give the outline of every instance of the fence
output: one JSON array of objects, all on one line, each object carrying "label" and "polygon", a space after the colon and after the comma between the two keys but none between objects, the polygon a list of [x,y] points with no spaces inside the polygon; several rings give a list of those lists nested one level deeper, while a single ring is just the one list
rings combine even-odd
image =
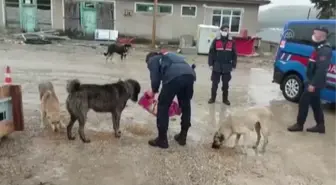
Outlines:
[{"label": "fence", "polygon": [[261,40],[258,45],[258,51],[260,52],[264,52],[275,53],[277,50],[279,46],[279,43],[274,42],[270,41],[267,41]]}]

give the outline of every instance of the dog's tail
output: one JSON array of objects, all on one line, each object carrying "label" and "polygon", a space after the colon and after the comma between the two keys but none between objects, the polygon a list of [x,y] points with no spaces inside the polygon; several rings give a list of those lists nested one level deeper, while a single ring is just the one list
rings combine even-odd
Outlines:
[{"label": "dog's tail", "polygon": [[104,52],[104,54],[103,52],[104,56],[107,56],[108,52]]},{"label": "dog's tail", "polygon": [[74,79],[74,80],[69,81],[66,88],[68,93],[73,93],[79,90],[81,84],[79,80],[78,79]]},{"label": "dog's tail", "polygon": [[52,93],[50,90],[48,90],[42,95],[41,102],[44,102],[49,98]]}]

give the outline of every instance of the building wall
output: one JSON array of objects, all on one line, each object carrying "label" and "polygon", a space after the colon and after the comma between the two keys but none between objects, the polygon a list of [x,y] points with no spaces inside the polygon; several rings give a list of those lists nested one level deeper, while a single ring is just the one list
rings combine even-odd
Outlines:
[{"label": "building wall", "polygon": [[51,0],[51,9],[52,7],[51,15],[52,13],[51,20],[53,29],[59,29],[63,30],[64,29],[64,25],[63,8],[63,4],[64,0]]},{"label": "building wall", "polygon": [[[177,39],[182,35],[188,34],[189,35],[196,35],[198,24],[211,24],[212,18],[212,9],[203,7],[203,3],[187,2],[180,3],[179,1],[170,1],[173,3],[164,3],[167,4],[173,4],[173,11],[172,15],[159,15],[157,18],[157,37],[160,39]],[[152,26],[152,14],[135,13],[135,2],[150,2],[145,0],[116,0],[115,27],[120,33],[130,35],[146,38],[151,38]],[[225,8],[229,7],[236,8],[244,8],[241,23],[241,29],[248,29],[249,35],[255,35],[258,28],[258,13],[259,5],[244,5],[225,3],[218,4],[208,3],[207,6],[221,7]],[[63,4],[63,0],[52,0],[52,19],[53,29],[64,29]],[[181,4],[193,5],[197,5],[197,17],[181,17]],[[124,10],[133,10],[132,16],[124,16]],[[0,26],[4,25],[3,18],[3,13],[0,13]],[[0,0],[0,11],[3,12],[2,5],[4,0]],[[115,2],[112,0],[101,0],[107,2]],[[96,2],[100,0],[92,0]]]},{"label": "building wall", "polygon": [[4,1],[6,0],[0,0],[0,28],[5,27],[5,19],[4,15],[5,11],[4,6]]},{"label": "building wall", "polygon": [[[62,1],[64,0],[51,0],[51,11],[49,10],[37,10],[37,14],[38,18],[37,19],[38,23],[40,21],[44,23],[47,23],[51,21],[52,27],[52,29],[63,29],[63,20]],[[20,19],[19,12],[19,8],[12,7],[8,7],[6,13],[5,8],[5,0],[0,0],[0,27],[6,27],[6,21],[5,19],[6,15],[4,14],[8,13],[7,17],[9,17],[12,21],[17,18],[18,24],[19,24]],[[40,28],[45,29],[50,29],[50,26],[45,26]],[[14,27],[11,25],[7,25],[7,26]],[[21,26],[20,25],[16,25],[19,26]]]},{"label": "building wall", "polygon": [[[178,39],[182,35],[187,34],[196,35],[197,29],[198,24],[212,24],[212,9],[206,8],[203,7],[203,3],[185,2],[182,3],[178,2],[174,2],[172,15],[160,15],[157,19],[157,37],[161,39]],[[122,33],[139,36],[140,37],[150,38],[152,30],[152,14],[135,13],[135,2],[145,2],[140,0],[138,1],[127,1],[117,0],[116,24],[117,30]],[[241,28],[248,29],[250,35],[255,35],[257,31],[258,27],[258,13],[259,5],[241,5],[225,3],[219,4],[209,4],[208,2],[207,6],[213,6],[227,8],[227,7],[238,8],[243,8],[244,11],[241,22]],[[189,17],[181,17],[181,4],[193,5],[197,5],[197,15],[195,18]],[[132,17],[127,17],[123,16],[124,10],[126,9],[134,11]],[[164,3],[167,4],[171,4],[173,3]]]},{"label": "building wall", "polygon": [[266,41],[262,40],[261,40],[258,47],[258,51],[261,53],[265,53],[266,52],[274,54],[276,53],[279,46],[279,42]]},{"label": "building wall", "polygon": [[[243,14],[241,18],[241,24],[240,29],[247,29],[248,31],[248,35],[251,36],[255,36],[259,27],[258,20],[258,16],[259,6],[257,5],[245,4],[247,5],[228,4],[225,3],[221,4],[216,4],[208,5],[213,7],[232,8],[243,8]],[[205,19],[206,24],[211,24],[212,22],[212,11],[213,9],[206,8],[206,14]],[[205,11],[203,7],[199,7],[203,10],[201,11]]]}]

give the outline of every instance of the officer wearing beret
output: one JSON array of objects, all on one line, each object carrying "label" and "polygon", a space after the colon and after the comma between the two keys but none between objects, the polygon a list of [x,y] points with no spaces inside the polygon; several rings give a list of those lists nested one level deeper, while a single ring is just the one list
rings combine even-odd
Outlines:
[{"label": "officer wearing beret", "polygon": [[214,103],[216,99],[217,91],[220,80],[222,81],[222,102],[227,105],[230,105],[230,101],[228,100],[228,96],[229,82],[231,79],[231,71],[236,68],[237,61],[237,57],[236,48],[235,44],[231,37],[229,37],[229,26],[223,25],[220,29],[220,36],[217,38],[215,38],[210,47],[208,58],[208,65],[212,71],[211,78],[212,83],[211,92],[211,96],[208,102],[210,104]]},{"label": "officer wearing beret", "polygon": [[326,86],[327,71],[330,63],[331,63],[332,51],[331,45],[327,41],[328,29],[324,27],[320,27],[313,30],[312,40],[315,44],[315,50],[310,57],[309,62],[307,68],[307,80],[305,83],[305,89],[300,99],[299,104],[299,108],[296,123],[288,128],[288,131],[295,132],[303,130],[303,126],[306,120],[309,110],[309,106],[311,106],[313,111],[315,120],[317,125],[306,130],[309,132],[325,133],[324,116],[323,111],[321,107],[320,94],[321,90]]}]

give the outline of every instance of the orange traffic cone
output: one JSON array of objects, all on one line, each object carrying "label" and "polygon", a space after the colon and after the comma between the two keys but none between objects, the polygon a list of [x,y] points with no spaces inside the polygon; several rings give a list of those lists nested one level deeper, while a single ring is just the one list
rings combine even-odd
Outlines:
[{"label": "orange traffic cone", "polygon": [[10,75],[11,71],[9,66],[6,67],[5,75],[5,79],[4,84],[7,85],[11,85],[12,83],[12,79]]}]

